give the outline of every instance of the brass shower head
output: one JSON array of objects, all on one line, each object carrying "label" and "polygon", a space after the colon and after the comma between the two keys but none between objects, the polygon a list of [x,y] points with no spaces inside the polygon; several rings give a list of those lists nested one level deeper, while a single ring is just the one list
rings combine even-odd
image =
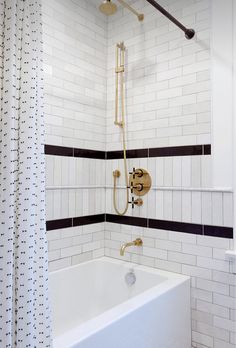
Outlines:
[{"label": "brass shower head", "polygon": [[[100,12],[108,16],[112,15],[116,13],[118,9],[116,4],[113,3],[112,0],[103,0],[103,2],[99,7]],[[122,6],[130,11],[135,15],[136,15],[138,19],[140,22],[144,20],[144,15],[138,12],[124,0],[117,0]]]},{"label": "brass shower head", "polygon": [[115,4],[110,0],[104,0],[102,4],[99,6],[99,10],[104,14],[108,16],[112,15],[117,12],[117,8],[116,4]]}]

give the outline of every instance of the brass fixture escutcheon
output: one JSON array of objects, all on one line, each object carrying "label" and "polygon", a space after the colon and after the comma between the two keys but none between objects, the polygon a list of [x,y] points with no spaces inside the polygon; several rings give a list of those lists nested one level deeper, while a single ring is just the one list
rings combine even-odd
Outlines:
[{"label": "brass fixture escutcheon", "polygon": [[142,198],[137,198],[134,202],[135,205],[139,206],[139,207],[143,205],[143,202]]},{"label": "brass fixture escutcheon", "polygon": [[131,201],[129,201],[129,205],[130,204],[132,205],[132,209],[134,209],[135,205],[139,207],[143,205],[143,201],[142,198],[137,198],[136,200],[133,196]]},{"label": "brass fixture escutcheon", "polygon": [[[147,170],[140,168],[136,169],[134,169],[134,170],[131,174],[130,172],[129,181],[129,188],[130,186],[132,192],[137,196],[142,196],[148,193],[151,187],[152,183],[151,177]],[[138,174],[141,173],[142,173],[142,175]]]},{"label": "brass fixture escutcheon", "polygon": [[113,177],[119,178],[121,174],[119,170],[117,169],[113,171]]}]

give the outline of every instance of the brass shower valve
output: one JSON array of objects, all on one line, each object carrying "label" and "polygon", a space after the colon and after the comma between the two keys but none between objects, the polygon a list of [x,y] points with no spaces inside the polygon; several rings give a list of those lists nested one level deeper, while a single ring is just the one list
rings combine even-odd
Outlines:
[{"label": "brass shower valve", "polygon": [[150,175],[147,170],[140,168],[137,169],[133,168],[133,171],[129,173],[130,175],[128,188],[132,189],[131,190],[131,193],[133,193],[137,196],[142,196],[148,193],[151,187],[152,182],[151,179]]},{"label": "brass shower valve", "polygon": [[141,169],[137,169],[137,171],[134,167],[132,172],[129,172],[130,175],[133,175],[133,179],[135,179],[136,174],[138,177],[142,177],[144,174],[143,170]]},{"label": "brass shower valve", "polygon": [[144,187],[143,184],[139,183],[135,184],[137,185],[135,187],[132,181],[130,184],[131,185],[127,187],[131,189],[131,193],[133,193],[134,189],[135,189],[140,192],[142,191]]},{"label": "brass shower valve", "polygon": [[143,188],[143,184],[139,183],[137,184],[135,185],[137,186],[134,186],[135,189],[140,192],[142,191],[144,187]]},{"label": "brass shower valve", "polygon": [[142,206],[143,204],[143,200],[140,198],[136,199],[133,197],[132,196],[132,201],[128,201],[130,202],[128,203],[132,205],[132,209],[134,209],[135,205],[138,206]]},{"label": "brass shower valve", "polygon": [[135,172],[138,177],[142,177],[144,174],[143,170],[141,169],[137,169]]}]

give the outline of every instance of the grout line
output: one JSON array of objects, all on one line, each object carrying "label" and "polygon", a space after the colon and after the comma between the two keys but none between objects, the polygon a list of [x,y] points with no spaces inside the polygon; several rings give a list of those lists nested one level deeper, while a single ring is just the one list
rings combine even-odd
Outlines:
[{"label": "grout line", "polygon": [[[232,193],[234,189],[230,188],[214,188],[198,187],[200,188],[194,187],[182,187],[156,186],[152,186],[151,190],[162,191],[183,191],[204,192],[217,192]],[[61,190],[82,189],[113,189],[113,185],[76,185],[74,186],[48,186],[47,185],[46,190],[50,191],[55,190]],[[124,189],[127,187],[125,186],[117,186],[117,189]]]}]

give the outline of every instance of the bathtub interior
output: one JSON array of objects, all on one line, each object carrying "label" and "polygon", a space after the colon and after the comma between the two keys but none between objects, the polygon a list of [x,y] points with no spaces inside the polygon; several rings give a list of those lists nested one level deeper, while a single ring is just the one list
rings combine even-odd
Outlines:
[{"label": "bathtub interior", "polygon": [[[141,267],[125,262],[117,262],[107,258],[102,258],[95,261],[90,261],[76,266],[70,267],[70,270],[66,269],[51,274],[50,281],[51,294],[53,313],[53,337],[61,335],[74,327],[84,323],[110,309],[166,281],[168,279],[163,275],[156,274],[146,268],[144,272]],[[125,277],[131,269],[134,270],[136,278],[135,284],[131,286],[125,281]]]}]

